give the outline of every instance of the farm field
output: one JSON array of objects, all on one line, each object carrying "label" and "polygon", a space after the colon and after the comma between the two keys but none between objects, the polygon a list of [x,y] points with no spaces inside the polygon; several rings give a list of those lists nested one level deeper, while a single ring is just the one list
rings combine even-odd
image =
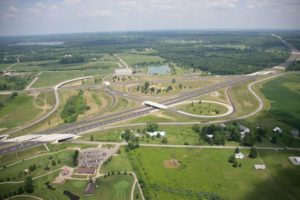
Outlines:
[{"label": "farm field", "polygon": [[[292,166],[287,160],[287,155],[295,155],[295,151],[284,155],[279,154],[278,160],[266,151],[263,157],[259,157],[255,159],[246,158],[238,162],[243,165],[239,168],[234,168],[228,161],[229,156],[233,153],[233,150],[191,149],[153,148],[141,147],[128,153],[134,169],[138,172],[138,176],[144,181],[144,194],[154,199],[194,199],[199,193],[219,197],[223,199],[285,199],[289,197],[296,200],[300,194],[297,190],[297,176],[299,179],[299,167]],[[276,163],[284,163],[286,164],[279,170],[286,171],[297,171],[294,178],[291,172],[286,178],[291,180],[288,182],[276,182],[277,174],[270,174],[269,170],[272,171],[277,167]],[[253,165],[265,162],[268,170],[256,171]],[[168,161],[174,158],[178,160],[178,166],[171,166],[167,165]],[[287,193],[287,190],[293,190],[293,194]],[[246,155],[249,150],[243,151]],[[272,160],[275,164],[271,164]],[[193,198],[189,197],[191,194]]]}]

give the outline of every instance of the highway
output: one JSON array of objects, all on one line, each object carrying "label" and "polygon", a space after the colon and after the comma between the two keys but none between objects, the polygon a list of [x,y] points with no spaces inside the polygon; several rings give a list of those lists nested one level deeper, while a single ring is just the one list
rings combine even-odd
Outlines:
[{"label": "highway", "polygon": [[[111,114],[99,116],[71,124],[69,124],[50,129],[43,131],[38,132],[39,134],[62,133],[81,134],[90,131],[94,129],[104,128],[106,126],[115,124],[115,123],[139,117],[150,113],[155,110],[155,108],[147,107],[142,106],[138,108]],[[256,76],[233,76],[232,79],[227,80],[223,82],[203,87],[190,92],[186,92],[178,96],[159,102],[158,103],[168,106],[209,93],[216,90],[229,87],[247,82],[256,78]],[[57,108],[59,104],[59,99],[57,89],[61,86],[69,82],[86,78],[91,78],[89,77],[82,77],[80,78],[71,80],[63,82],[59,84],[54,88],[56,100],[56,104],[52,111],[44,117],[37,122],[33,123],[35,124],[43,120],[51,115]],[[248,88],[252,94],[256,97],[259,102],[259,108],[255,111],[246,116],[237,119],[241,119],[252,116],[256,114],[262,109],[263,105],[262,101],[255,93],[252,89],[253,85],[264,80],[259,80],[249,85]],[[108,92],[109,92],[113,95],[117,94],[127,97],[121,93],[108,88]],[[218,121],[207,122],[209,123],[227,122],[225,120],[220,120]],[[174,124],[181,125],[179,124],[193,123],[191,122],[178,122]],[[134,98],[128,95],[127,98]],[[134,100],[140,100],[139,98]],[[290,63],[288,61],[288,66]],[[193,122],[194,124],[198,122]],[[33,124],[28,124],[31,126]]]}]

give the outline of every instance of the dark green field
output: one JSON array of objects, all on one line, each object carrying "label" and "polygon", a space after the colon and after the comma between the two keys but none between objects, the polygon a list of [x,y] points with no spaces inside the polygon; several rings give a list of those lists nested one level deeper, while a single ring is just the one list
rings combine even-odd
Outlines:
[{"label": "dark green field", "polygon": [[284,123],[288,124],[290,126],[300,129],[300,108],[299,104],[300,100],[300,73],[290,74],[273,80],[266,83],[262,89],[263,94],[271,101],[271,108],[269,112],[270,116],[268,117],[273,117],[277,120]]}]

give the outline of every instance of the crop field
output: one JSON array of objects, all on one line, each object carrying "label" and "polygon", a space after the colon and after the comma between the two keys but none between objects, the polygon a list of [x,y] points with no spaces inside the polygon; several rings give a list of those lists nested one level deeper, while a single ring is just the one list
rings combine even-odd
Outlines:
[{"label": "crop field", "polygon": [[300,129],[300,123],[299,125],[300,115],[300,109],[299,105],[300,99],[300,74],[299,73],[295,74],[290,74],[286,76],[283,76],[265,83],[261,91],[270,102],[271,100],[271,107],[269,113],[272,117],[281,122],[285,123],[294,128]]},{"label": "crop field", "polygon": [[[138,175],[144,182],[144,194],[154,199],[194,199],[200,195],[212,198],[217,197],[224,199],[237,199],[241,200],[246,199],[297,199],[300,194],[297,188],[300,168],[293,166],[287,160],[287,154],[278,158],[268,158],[272,155],[268,152],[264,152],[264,156],[254,159],[246,158],[239,161],[242,167],[234,168],[227,160],[234,150],[190,149],[154,148],[141,147],[129,153],[129,157],[133,165],[134,170],[138,171]],[[281,182],[277,181],[277,175],[268,172],[278,168],[278,163],[284,163],[279,170],[292,172],[284,178],[291,181]],[[253,164],[263,163],[265,160],[268,170],[256,171]],[[171,165],[169,161],[176,158],[177,164]],[[293,194],[287,194],[288,190],[293,192]],[[294,178],[292,171],[297,172]],[[247,154],[249,150],[246,150],[242,153]],[[288,155],[295,155],[293,151]]]}]

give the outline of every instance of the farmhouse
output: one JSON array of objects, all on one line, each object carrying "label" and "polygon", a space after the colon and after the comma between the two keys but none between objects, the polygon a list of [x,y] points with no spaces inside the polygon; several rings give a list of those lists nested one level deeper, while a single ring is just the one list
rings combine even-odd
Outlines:
[{"label": "farmhouse", "polygon": [[276,127],[272,130],[277,133],[282,133],[282,129],[278,127]]},{"label": "farmhouse", "polygon": [[166,135],[166,132],[162,131],[156,131],[152,132],[148,132],[146,133],[150,135],[150,137],[159,135],[163,137]]},{"label": "farmhouse", "polygon": [[295,165],[300,165],[300,157],[289,157],[289,160]]},{"label": "farmhouse", "polygon": [[265,170],[266,169],[266,165],[264,164],[255,164],[254,167],[256,170]]},{"label": "farmhouse", "polygon": [[243,125],[240,125],[239,129],[240,127],[240,133],[242,140],[244,138],[246,133],[250,133],[250,129],[247,127]]},{"label": "farmhouse", "polygon": [[241,153],[236,153],[235,156],[236,159],[243,159],[245,157],[243,153],[239,152]]}]

